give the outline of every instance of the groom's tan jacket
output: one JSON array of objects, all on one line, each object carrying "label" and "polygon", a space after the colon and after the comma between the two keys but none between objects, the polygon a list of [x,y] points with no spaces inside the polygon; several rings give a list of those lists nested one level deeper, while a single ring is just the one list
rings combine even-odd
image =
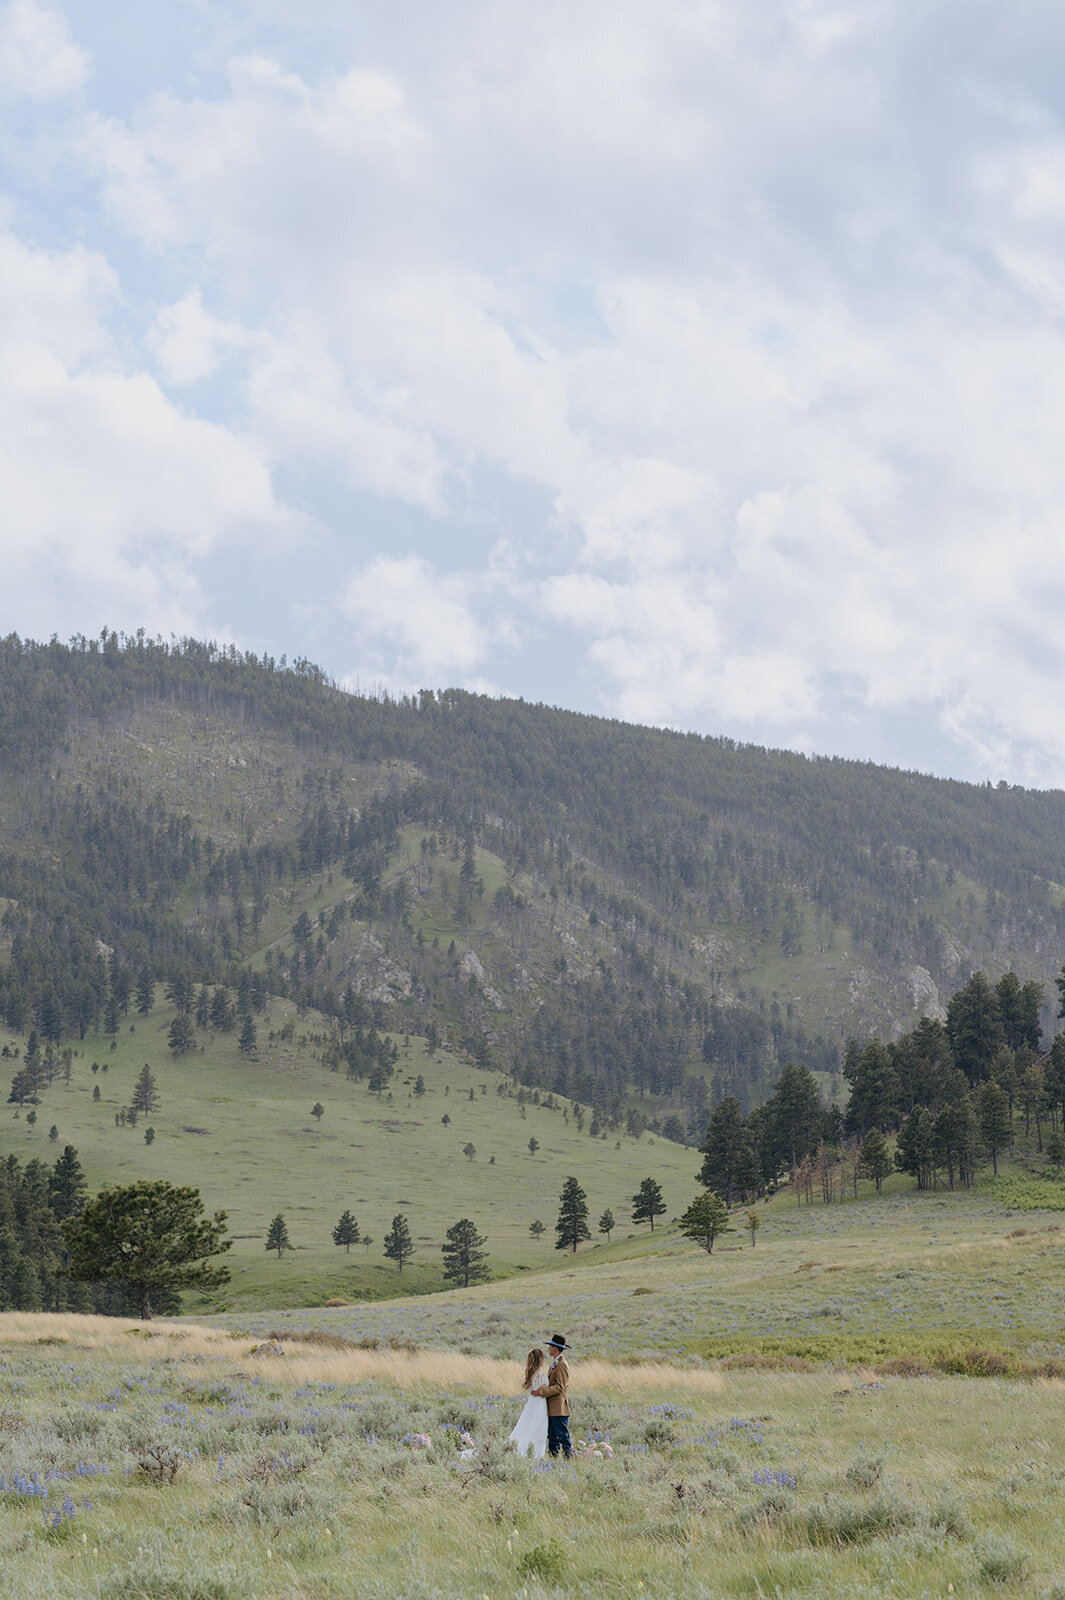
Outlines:
[{"label": "groom's tan jacket", "polygon": [[560,1357],[557,1363],[549,1373],[549,1384],[542,1392],[546,1396],[548,1415],[568,1417],[570,1413],[568,1397],[569,1369],[564,1357]]}]

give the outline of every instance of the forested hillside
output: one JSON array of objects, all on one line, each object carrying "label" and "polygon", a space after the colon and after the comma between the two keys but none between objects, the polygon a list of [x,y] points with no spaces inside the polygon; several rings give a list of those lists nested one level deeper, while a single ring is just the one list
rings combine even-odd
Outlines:
[{"label": "forested hillside", "polygon": [[374,1029],[450,1039],[474,1060],[581,1103],[605,1119],[653,1120],[673,1137],[701,1138],[710,1105],[729,1092],[749,1109],[792,1057],[832,1075],[850,1035],[897,1034],[924,1013],[942,1017],[946,1000],[976,969],[1051,984],[1065,951],[1065,795],[978,786],[645,728],[451,690],[400,700],[346,696],[303,660],[291,666],[188,640],[173,644],[109,635],[66,645],[0,641],[0,1017],[54,1045],[118,1023],[159,983],[194,1030],[196,1005],[225,985],[234,1025],[277,992],[335,1018],[336,1046],[353,1070],[372,1071]]}]

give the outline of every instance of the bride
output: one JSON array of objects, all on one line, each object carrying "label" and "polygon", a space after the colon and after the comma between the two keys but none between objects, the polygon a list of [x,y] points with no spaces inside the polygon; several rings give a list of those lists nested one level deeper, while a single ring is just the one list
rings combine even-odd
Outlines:
[{"label": "bride", "polygon": [[533,1456],[538,1459],[544,1456],[546,1449],[548,1425],[547,1402],[542,1392],[548,1385],[549,1379],[544,1364],[543,1351],[535,1347],[528,1355],[523,1388],[529,1392],[529,1397],[509,1438],[514,1444],[520,1456],[527,1456],[531,1450]]}]

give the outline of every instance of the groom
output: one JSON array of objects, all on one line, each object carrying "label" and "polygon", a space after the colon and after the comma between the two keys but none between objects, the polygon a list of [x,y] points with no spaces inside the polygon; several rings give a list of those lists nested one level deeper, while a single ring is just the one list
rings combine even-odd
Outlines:
[{"label": "groom", "polygon": [[563,1335],[555,1334],[548,1342],[548,1347],[556,1353],[548,1372],[549,1382],[543,1392],[547,1399],[548,1421],[548,1433],[547,1448],[549,1454],[554,1457],[561,1451],[568,1460],[572,1455],[572,1446],[568,1429],[569,1407],[568,1389],[569,1383],[569,1369],[563,1353],[572,1347],[567,1345]]}]

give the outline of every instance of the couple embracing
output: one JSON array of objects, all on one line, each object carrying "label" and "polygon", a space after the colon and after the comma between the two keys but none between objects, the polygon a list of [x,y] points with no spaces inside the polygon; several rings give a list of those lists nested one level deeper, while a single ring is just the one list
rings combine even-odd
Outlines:
[{"label": "couple embracing", "polygon": [[527,1455],[530,1451],[538,1459],[543,1457],[545,1450],[554,1457],[561,1453],[568,1459],[573,1453],[568,1429],[569,1407],[569,1370],[564,1353],[570,1349],[562,1335],[554,1334],[547,1347],[554,1354],[550,1365],[546,1365],[543,1350],[536,1348],[529,1352],[523,1386],[530,1396],[510,1437],[520,1455]]}]

